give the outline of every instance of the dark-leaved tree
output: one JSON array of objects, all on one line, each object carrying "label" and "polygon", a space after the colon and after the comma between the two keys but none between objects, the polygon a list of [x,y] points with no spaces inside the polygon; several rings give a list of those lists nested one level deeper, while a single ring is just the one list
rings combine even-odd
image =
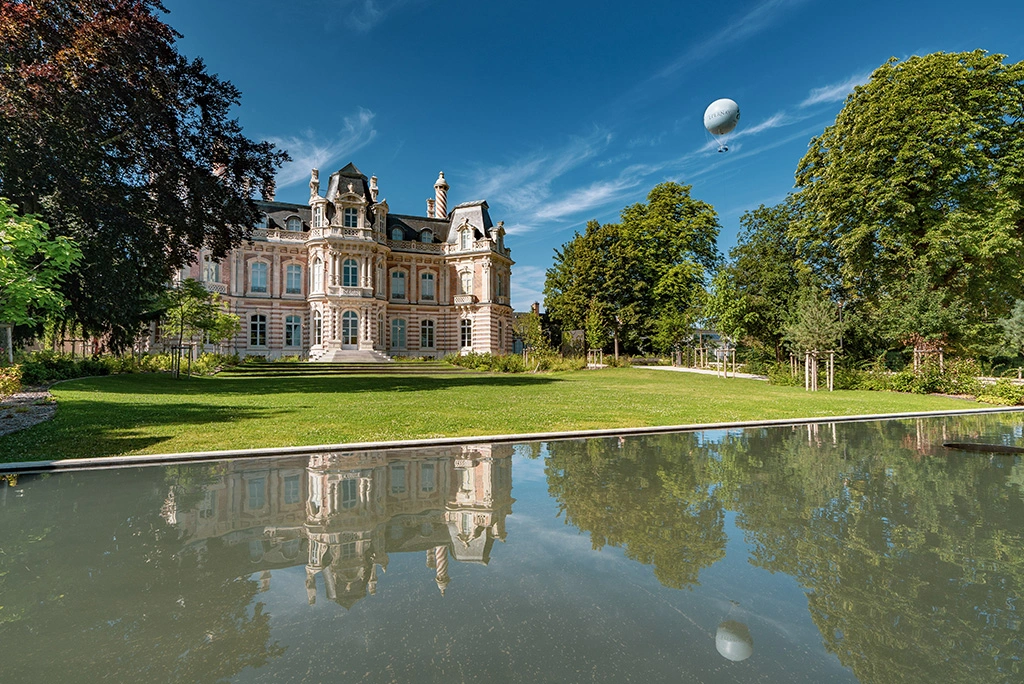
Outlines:
[{"label": "dark-leaved tree", "polygon": [[69,303],[68,317],[82,324],[88,334],[106,335],[112,348],[123,348],[131,343],[173,271],[189,261],[197,248],[205,246],[218,257],[237,244],[259,215],[251,193],[272,186],[275,172],[288,156],[269,143],[249,140],[229,112],[241,95],[235,87],[207,71],[201,59],[189,60],[176,51],[177,33],[159,18],[166,11],[159,0],[27,0],[0,4],[0,191],[27,213],[39,214],[55,234],[75,239],[84,257],[61,285]]}]

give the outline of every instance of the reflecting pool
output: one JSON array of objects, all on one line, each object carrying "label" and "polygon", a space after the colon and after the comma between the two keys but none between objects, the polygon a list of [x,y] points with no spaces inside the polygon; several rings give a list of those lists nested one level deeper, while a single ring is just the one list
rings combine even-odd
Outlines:
[{"label": "reflecting pool", "polygon": [[949,441],[1024,446],[1024,413],[809,425],[633,437],[310,455],[18,477],[0,489],[0,677],[5,682],[149,681],[578,682],[1024,682],[1024,599],[1024,461],[1020,455],[942,448]]}]

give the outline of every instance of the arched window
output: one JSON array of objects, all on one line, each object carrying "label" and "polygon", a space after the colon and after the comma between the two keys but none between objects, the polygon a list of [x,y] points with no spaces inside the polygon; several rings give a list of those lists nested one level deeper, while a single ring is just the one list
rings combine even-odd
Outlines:
[{"label": "arched window", "polygon": [[428,229],[424,229],[420,234],[420,241],[423,243],[433,243],[433,233]]},{"label": "arched window", "polygon": [[424,349],[432,349],[435,345],[435,328],[433,320],[422,320],[420,334],[421,332],[420,347]]},{"label": "arched window", "polygon": [[405,272],[398,270],[391,273],[391,299],[406,299],[406,281]]},{"label": "arched window", "polygon": [[266,262],[257,262],[251,263],[251,276],[250,291],[256,293],[267,293],[267,276],[268,268]]},{"label": "arched window", "polygon": [[322,344],[322,315],[320,311],[315,311],[313,319],[313,344],[318,345]]},{"label": "arched window", "polygon": [[421,273],[420,299],[426,301],[431,301],[435,300],[435,277],[433,273],[427,272]]},{"label": "arched window", "polygon": [[391,234],[391,239],[394,241],[402,241],[404,238],[403,232],[401,228],[396,227],[392,229]]},{"label": "arched window", "polygon": [[[376,271],[376,293],[383,295],[384,293],[385,282],[384,281],[384,271],[383,264],[378,261]],[[380,337],[383,338],[383,333]]]},{"label": "arched window", "polygon": [[460,231],[460,250],[471,250],[473,233],[471,228],[468,227]]},{"label": "arched window", "polygon": [[407,330],[406,320],[402,319],[392,319],[391,324],[391,348],[395,350],[405,350],[407,346],[407,338],[406,334]]},{"label": "arched window", "polygon": [[286,287],[285,292],[288,294],[301,294],[302,290],[301,282],[302,276],[302,269],[301,265],[295,264],[290,264],[286,266]]},{"label": "arched window", "polygon": [[291,315],[286,317],[285,322],[285,346],[293,347],[297,347],[301,346],[301,318],[296,315]]},{"label": "arched window", "polygon": [[473,273],[470,271],[464,271],[460,273],[459,287],[460,289],[459,294],[469,295],[473,293]]},{"label": "arched window", "polygon": [[462,349],[472,347],[472,321],[469,319],[462,319],[460,323],[460,340]]},{"label": "arched window", "polygon": [[357,262],[353,259],[346,259],[343,263],[343,280],[342,285],[346,287],[358,287],[358,267]]},{"label": "arched window", "polygon": [[324,273],[322,260],[318,257],[316,257],[313,262],[313,267],[311,275],[312,279],[312,292],[323,292],[323,279]]},{"label": "arched window", "polygon": [[358,342],[358,315],[353,311],[345,311],[342,316],[342,345],[356,345]]},{"label": "arched window", "polygon": [[289,231],[298,232],[302,232],[302,222],[300,218],[296,216],[292,216],[287,219],[286,224],[286,229]]},{"label": "arched window", "polygon": [[250,346],[267,346],[267,319],[265,315],[261,314],[253,314],[250,318]]},{"label": "arched window", "polygon": [[344,209],[343,216],[343,226],[349,228],[358,228],[358,211],[356,208],[348,207]]}]

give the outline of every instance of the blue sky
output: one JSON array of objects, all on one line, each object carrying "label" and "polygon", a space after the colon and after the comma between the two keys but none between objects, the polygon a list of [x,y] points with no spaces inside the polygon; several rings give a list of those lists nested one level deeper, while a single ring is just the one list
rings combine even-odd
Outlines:
[{"label": "blue sky", "polygon": [[[295,159],[279,172],[277,200],[306,202],[310,166],[319,166],[323,177],[352,160],[366,175],[376,175],[392,212],[422,215],[440,169],[451,184],[448,204],[487,198],[494,221],[504,220],[515,261],[511,297],[517,311],[542,298],[544,274],[555,250],[591,219],[614,222],[623,206],[643,200],[652,186],[668,179],[693,185],[692,195],[715,206],[722,225],[718,248],[724,253],[735,244],[741,214],[762,204],[777,204],[793,187],[793,173],[811,138],[833,121],[849,91],[889,58],[978,49],[1005,54],[1012,63],[1024,59],[1024,3],[1002,3],[995,12],[972,12],[965,3],[940,0],[834,2],[830,0],[750,0],[722,4],[652,0],[642,3],[427,0],[166,0],[166,21],[183,35],[178,48],[242,90],[242,102],[236,113],[249,137],[274,141]],[[739,102],[742,116],[726,154],[718,154],[701,124],[704,107],[721,96]]]}]

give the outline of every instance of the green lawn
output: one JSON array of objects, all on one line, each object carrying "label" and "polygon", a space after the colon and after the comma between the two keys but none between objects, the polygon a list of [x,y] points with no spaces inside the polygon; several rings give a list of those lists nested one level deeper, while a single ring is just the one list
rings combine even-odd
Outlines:
[{"label": "green lawn", "polygon": [[327,376],[279,378],[213,377],[176,380],[162,374],[123,375],[70,381],[53,387],[59,406],[54,420],[0,439],[0,462],[140,453],[159,453],[350,442],[644,426],[969,408],[976,403],[943,397],[855,391],[807,393],[801,388],[774,387],[758,381],[629,368],[547,374],[466,374],[415,376]]}]

